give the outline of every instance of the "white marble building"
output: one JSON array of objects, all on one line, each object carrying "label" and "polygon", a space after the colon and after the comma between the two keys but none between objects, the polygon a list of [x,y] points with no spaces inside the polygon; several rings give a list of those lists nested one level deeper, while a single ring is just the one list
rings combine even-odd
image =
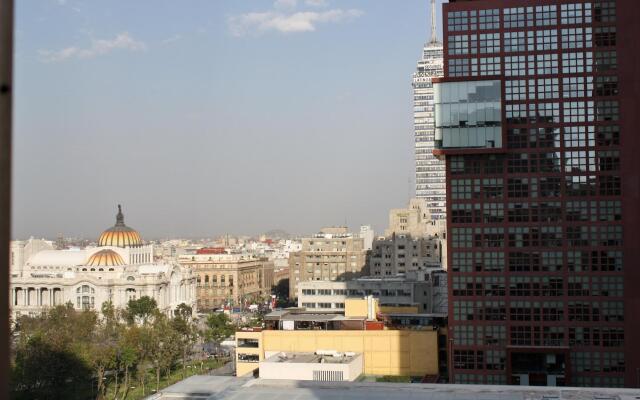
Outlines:
[{"label": "white marble building", "polygon": [[[174,263],[164,262],[155,262],[153,258],[153,246],[144,244],[138,232],[124,225],[124,217],[119,207],[115,225],[102,233],[97,246],[83,249],[59,250],[48,249],[35,252],[11,271],[10,302],[12,314],[14,318],[20,315],[35,315],[49,307],[70,302],[77,309],[91,309],[99,311],[104,302],[111,301],[116,308],[125,308],[129,300],[147,296],[154,298],[163,313],[170,314],[179,304],[184,303],[196,310],[196,277],[189,269]],[[12,249],[19,247],[12,243]]]}]

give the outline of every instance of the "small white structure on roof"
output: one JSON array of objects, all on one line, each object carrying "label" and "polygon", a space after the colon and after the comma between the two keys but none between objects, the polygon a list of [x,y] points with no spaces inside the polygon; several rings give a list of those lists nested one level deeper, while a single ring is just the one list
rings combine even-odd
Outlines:
[{"label": "small white structure on roof", "polygon": [[259,363],[259,374],[261,379],[278,379],[312,381],[354,381],[363,373],[363,356],[359,353],[342,353],[326,350],[319,350],[314,353],[293,353],[277,352],[264,354],[267,358]]}]

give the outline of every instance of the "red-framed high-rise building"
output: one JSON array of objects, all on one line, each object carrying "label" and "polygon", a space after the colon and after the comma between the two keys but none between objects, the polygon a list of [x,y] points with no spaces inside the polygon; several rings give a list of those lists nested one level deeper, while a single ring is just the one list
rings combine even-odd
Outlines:
[{"label": "red-framed high-rise building", "polygon": [[444,76],[435,85],[436,155],[446,159],[449,280],[450,378],[454,383],[465,383],[640,387],[640,115],[640,6],[633,0],[452,0],[443,6],[444,44]]}]

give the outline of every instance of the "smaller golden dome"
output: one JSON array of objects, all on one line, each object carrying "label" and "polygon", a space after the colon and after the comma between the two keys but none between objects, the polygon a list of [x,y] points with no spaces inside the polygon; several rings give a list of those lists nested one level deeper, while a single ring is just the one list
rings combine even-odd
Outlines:
[{"label": "smaller golden dome", "polygon": [[108,249],[106,250],[102,250],[95,253],[89,258],[86,264],[88,266],[120,266],[125,265],[125,263],[121,256],[113,250]]}]

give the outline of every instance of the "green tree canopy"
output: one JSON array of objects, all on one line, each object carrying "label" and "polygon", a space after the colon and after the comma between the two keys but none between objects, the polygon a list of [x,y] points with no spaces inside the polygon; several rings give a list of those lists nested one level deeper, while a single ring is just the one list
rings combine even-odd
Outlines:
[{"label": "green tree canopy", "polygon": [[139,318],[145,326],[151,317],[155,315],[159,312],[156,300],[147,296],[143,296],[138,299],[130,300],[127,305],[127,315],[130,323],[136,322],[136,318]]},{"label": "green tree canopy", "polygon": [[234,326],[232,324],[227,314],[221,313],[214,313],[209,315],[206,321],[206,325],[205,338],[212,341],[218,343],[230,336],[235,332]]}]

